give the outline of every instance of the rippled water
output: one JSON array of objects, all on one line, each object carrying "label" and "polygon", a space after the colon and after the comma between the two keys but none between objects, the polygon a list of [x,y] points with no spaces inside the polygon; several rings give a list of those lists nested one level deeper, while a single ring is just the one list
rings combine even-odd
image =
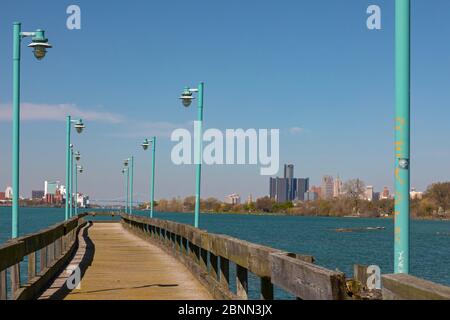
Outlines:
[{"label": "rippled water", "polygon": [[[384,219],[301,217],[239,215],[224,215],[202,214],[200,220],[200,227],[214,233],[225,234],[253,242],[292,252],[315,256],[317,264],[332,269],[339,269],[348,275],[352,274],[352,264],[375,264],[380,266],[383,273],[393,273],[393,220]],[[412,221],[411,228],[411,274],[450,286],[450,221]],[[64,218],[64,209],[38,208],[22,208],[20,219],[20,234],[27,234],[57,223]],[[10,208],[1,207],[0,212],[0,244],[9,238],[11,225]],[[193,223],[193,215],[189,214],[165,213],[157,213],[154,217],[188,223]],[[364,228],[366,227],[384,227],[384,230],[352,232],[347,233],[337,232],[338,228]],[[137,214],[145,215],[147,212],[138,212]]]}]

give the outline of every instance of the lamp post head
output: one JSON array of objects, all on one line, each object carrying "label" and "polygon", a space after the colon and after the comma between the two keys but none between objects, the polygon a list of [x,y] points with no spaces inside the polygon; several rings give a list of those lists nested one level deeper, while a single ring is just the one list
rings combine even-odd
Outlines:
[{"label": "lamp post head", "polygon": [[143,149],[146,150],[148,149],[150,145],[150,141],[147,139],[146,138],[142,144]]},{"label": "lamp post head", "polygon": [[84,169],[83,166],[79,165],[81,166],[78,166],[79,173],[83,173]]},{"label": "lamp post head", "polygon": [[79,119],[75,124],[74,126],[77,132],[77,133],[81,134],[85,127],[85,126],[82,120],[83,119]]},{"label": "lamp post head", "polygon": [[45,57],[48,48],[52,48],[52,45],[49,44],[47,38],[45,38],[45,31],[40,29],[37,29],[34,36],[32,39],[32,43],[28,45],[28,47],[33,48],[33,52],[36,59],[41,60]]},{"label": "lamp post head", "polygon": [[194,99],[192,92],[190,91],[188,87],[186,87],[182,93],[180,98],[184,107],[189,107]]},{"label": "lamp post head", "polygon": [[127,167],[128,167],[129,159],[125,159],[127,160],[124,160],[124,166]]},{"label": "lamp post head", "polygon": [[75,157],[76,161],[79,161],[81,159],[81,155],[79,151],[78,151],[75,153]]}]

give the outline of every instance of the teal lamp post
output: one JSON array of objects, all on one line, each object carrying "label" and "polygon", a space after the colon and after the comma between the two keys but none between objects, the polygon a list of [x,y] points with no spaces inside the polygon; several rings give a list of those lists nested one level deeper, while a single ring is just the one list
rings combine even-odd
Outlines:
[{"label": "teal lamp post", "polygon": [[[124,174],[125,180],[125,207],[125,212],[127,215],[128,211],[128,204],[129,182],[129,171],[127,167],[126,167],[122,169],[122,174]],[[126,172],[126,176],[125,174]]]},{"label": "teal lamp post", "polygon": [[146,150],[149,148],[150,144],[152,145],[152,173],[151,179],[150,200],[150,217],[153,218],[154,208],[154,197],[155,177],[155,165],[156,145],[156,137],[153,137],[150,141],[146,138],[142,144],[143,149]]},{"label": "teal lamp post", "polygon": [[134,158],[132,155],[131,158],[125,159],[124,164],[127,169],[127,174],[129,178],[129,187],[127,191],[128,212],[131,216],[133,209],[133,188],[134,168]]},{"label": "teal lamp post", "polygon": [[34,56],[39,60],[43,59],[46,55],[47,49],[52,47],[45,36],[45,31],[40,29],[39,29],[34,32],[21,32],[21,23],[16,22],[13,26],[13,108],[12,159],[12,187],[13,191],[12,198],[12,238],[17,238],[19,234],[19,201],[20,187],[19,182],[20,172],[20,73],[21,45],[22,39],[26,37],[31,37],[32,43],[27,46],[33,49]]},{"label": "teal lamp post", "polygon": [[72,124],[77,132],[77,133],[81,134],[85,127],[84,122],[80,119],[76,120],[72,120],[70,114],[66,118],[66,190],[65,213],[65,220],[67,220],[71,217],[72,211],[72,190],[71,186],[72,166],[72,153],[71,134],[71,130]]},{"label": "teal lamp post", "polygon": [[[78,201],[78,193],[77,195],[78,189],[78,175],[79,165],[77,164],[74,166],[75,176],[75,182],[74,180],[75,187],[75,191],[73,196],[72,197],[73,201],[72,199],[74,210],[74,214],[71,214],[71,216],[75,215],[76,217],[78,214],[78,207],[77,209]],[[73,158],[74,156],[77,163],[80,159],[81,159],[81,155],[79,151],[77,151],[77,152],[73,154],[72,161],[73,163]],[[72,162],[72,166],[73,168],[73,164]],[[73,171],[74,170],[70,171],[73,172]]]},{"label": "teal lamp post", "polygon": [[409,273],[410,259],[410,0],[396,0],[395,15],[396,22],[395,43],[395,70],[396,76],[395,83],[396,91],[395,148],[395,209],[394,270],[395,273]]},{"label": "teal lamp post", "polygon": [[75,216],[78,216],[78,174],[84,173],[83,172],[84,170],[82,165],[78,165],[76,166],[75,175]]},{"label": "teal lamp post", "polygon": [[198,88],[194,89],[187,87],[184,90],[180,98],[184,107],[189,107],[194,99],[193,92],[198,94],[197,121],[198,121],[198,132],[196,132],[198,139],[195,143],[196,143],[196,153],[194,157],[196,165],[196,183],[195,206],[195,218],[194,225],[197,229],[199,225],[200,204],[201,196],[201,174],[202,152],[202,134],[203,112],[204,83],[202,81],[198,86]]}]

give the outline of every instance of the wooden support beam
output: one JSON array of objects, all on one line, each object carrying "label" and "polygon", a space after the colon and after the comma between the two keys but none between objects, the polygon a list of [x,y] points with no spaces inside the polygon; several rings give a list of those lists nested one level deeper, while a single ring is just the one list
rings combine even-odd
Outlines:
[{"label": "wooden support beam", "polygon": [[211,266],[209,271],[214,280],[219,281],[219,273],[220,271],[218,269],[219,265],[218,261],[218,257],[210,252],[210,262]]},{"label": "wooden support beam", "polygon": [[266,277],[262,277],[261,280],[261,299],[264,300],[274,300],[274,288],[270,278]]},{"label": "wooden support beam", "polygon": [[200,248],[200,266],[204,271],[208,271],[208,251],[205,250]]},{"label": "wooden support beam", "polygon": [[36,275],[36,252],[34,252],[28,255],[28,282],[30,282]]},{"label": "wooden support beam", "polygon": [[48,264],[47,261],[47,247],[45,247],[40,250],[40,273],[42,274],[45,269],[46,269]]},{"label": "wooden support beam", "polygon": [[229,288],[230,281],[229,280],[229,260],[225,258],[221,257],[220,258],[220,281],[221,285],[225,288]]},{"label": "wooden support beam", "polygon": [[0,271],[0,300],[7,300],[7,274],[6,270],[2,270],[4,271]]},{"label": "wooden support beam", "polygon": [[12,299],[15,299],[16,292],[19,290],[21,285],[20,280],[20,265],[19,263],[9,268],[10,272],[11,289],[11,293]]},{"label": "wooden support beam", "polygon": [[240,265],[236,265],[236,295],[243,299],[248,299],[248,270]]}]

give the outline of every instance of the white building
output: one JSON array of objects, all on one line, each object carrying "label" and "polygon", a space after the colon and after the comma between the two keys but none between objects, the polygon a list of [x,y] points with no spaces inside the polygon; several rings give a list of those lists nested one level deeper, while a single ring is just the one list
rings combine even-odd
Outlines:
[{"label": "white building", "polygon": [[13,195],[13,191],[12,187],[8,186],[5,191],[5,199],[12,199]]},{"label": "white building", "polygon": [[324,176],[322,180],[321,193],[322,199],[327,200],[329,200],[333,198],[334,192],[334,188],[333,177],[331,176]]},{"label": "white building", "polygon": [[414,189],[416,188],[413,188],[410,193],[410,197],[412,200],[417,199],[419,200],[423,198],[423,192],[419,192]]},{"label": "white building", "polygon": [[333,192],[333,197],[336,198],[337,198],[343,195],[344,192],[343,187],[343,183],[339,176],[339,174],[335,180],[334,179]]},{"label": "white building", "polygon": [[372,186],[367,186],[366,188],[365,195],[365,199],[368,201],[373,201],[374,199],[374,187]]},{"label": "white building", "polygon": [[225,203],[233,205],[238,205],[242,202],[241,201],[240,195],[236,194],[232,194],[230,195],[225,197]]},{"label": "white building", "polygon": [[77,195],[77,206],[80,208],[85,208],[89,207],[89,197],[79,193]]}]

